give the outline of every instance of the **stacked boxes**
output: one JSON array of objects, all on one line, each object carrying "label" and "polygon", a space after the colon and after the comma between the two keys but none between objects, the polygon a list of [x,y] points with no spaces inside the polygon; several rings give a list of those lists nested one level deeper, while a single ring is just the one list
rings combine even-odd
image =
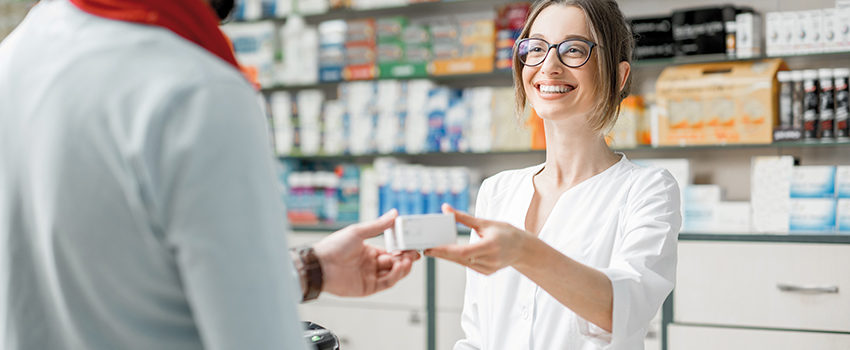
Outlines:
[{"label": "stacked boxes", "polygon": [[495,26],[496,28],[496,41],[495,45],[496,55],[496,61],[495,63],[496,69],[510,69],[512,66],[513,48],[516,40],[520,35],[526,19],[529,13],[530,7],[529,3],[523,2],[503,5],[497,8],[497,14]]},{"label": "stacked boxes", "polygon": [[837,232],[845,234],[850,234],[850,166],[838,166],[836,170],[836,181],[837,203]]},{"label": "stacked boxes", "polygon": [[836,217],[835,182],[836,166],[798,166],[793,169],[793,174],[791,180],[789,230],[794,233],[831,233],[835,229]]},{"label": "stacked boxes", "polygon": [[405,17],[392,17],[377,20],[377,51],[378,75],[383,78],[410,78],[427,76],[427,65],[430,55],[429,34],[426,26],[420,23],[410,23]]},{"label": "stacked boxes", "polygon": [[319,47],[319,81],[324,82],[334,82],[341,81],[343,77],[343,70],[346,60],[346,50],[345,46],[346,34],[346,22],[341,20],[334,20],[320,23],[318,27],[319,37],[320,42]]},{"label": "stacked boxes", "polygon": [[841,52],[850,50],[850,9],[846,8],[828,8],[814,10],[800,11],[770,12],[766,14],[765,30],[767,34],[766,39],[766,52],[768,56],[782,56],[808,54],[827,52]]},{"label": "stacked boxes", "polygon": [[377,74],[376,67],[377,59],[376,28],[376,24],[374,19],[349,20],[346,25],[345,58],[345,67],[343,71],[343,80],[368,80],[376,78]]},{"label": "stacked boxes", "polygon": [[433,23],[431,29],[433,40],[434,59],[431,72],[434,75],[443,75],[481,73],[493,71],[494,66],[495,48],[494,44],[495,38],[494,11],[459,15],[453,18],[442,19]]}]

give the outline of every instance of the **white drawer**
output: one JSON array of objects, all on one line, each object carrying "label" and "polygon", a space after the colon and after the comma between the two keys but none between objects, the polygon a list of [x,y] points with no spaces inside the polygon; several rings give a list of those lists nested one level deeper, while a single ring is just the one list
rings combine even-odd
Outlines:
[{"label": "white drawer", "polygon": [[302,320],[312,321],[329,329],[337,335],[340,340],[342,349],[349,350],[391,350],[400,349],[425,350],[427,346],[427,316],[424,310],[415,310],[348,307],[326,306],[311,304],[304,304],[299,306],[299,311]]},{"label": "white drawer", "polygon": [[747,329],[690,326],[689,326],[670,324],[668,328],[668,350],[707,350],[730,349],[798,350],[803,349],[832,350],[843,350],[850,349],[850,334],[759,330]]},{"label": "white drawer", "polygon": [[[850,332],[850,246],[833,244],[752,243],[741,242],[682,242],[679,246],[677,284],[674,293],[674,321],[678,323],[708,324],[773,328]],[[779,290],[782,284],[790,286],[815,287],[837,287],[837,293],[787,291]]]}]

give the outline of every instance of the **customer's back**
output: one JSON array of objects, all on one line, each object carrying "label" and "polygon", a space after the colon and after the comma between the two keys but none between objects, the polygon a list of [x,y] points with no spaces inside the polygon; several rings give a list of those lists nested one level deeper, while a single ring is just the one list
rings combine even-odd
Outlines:
[{"label": "customer's back", "polygon": [[0,45],[0,349],[222,349],[297,348],[303,345],[297,323],[291,266],[283,236],[285,224],[278,199],[263,118],[254,93],[238,72],[223,61],[165,29],[104,19],[84,13],[65,0],[42,1],[15,31]]}]

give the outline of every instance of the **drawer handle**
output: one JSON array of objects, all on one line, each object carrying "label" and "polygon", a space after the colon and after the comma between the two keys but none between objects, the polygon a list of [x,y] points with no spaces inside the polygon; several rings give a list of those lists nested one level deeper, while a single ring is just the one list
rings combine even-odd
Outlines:
[{"label": "drawer handle", "polygon": [[807,286],[778,283],[777,287],[780,291],[787,292],[799,293],[804,294],[837,294],[839,290],[838,286]]}]

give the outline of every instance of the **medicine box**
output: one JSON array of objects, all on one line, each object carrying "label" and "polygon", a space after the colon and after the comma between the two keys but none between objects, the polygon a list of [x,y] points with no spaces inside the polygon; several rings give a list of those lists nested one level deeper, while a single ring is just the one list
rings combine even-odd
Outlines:
[{"label": "medicine box", "polygon": [[839,198],[850,198],[850,166],[838,166],[836,169],[835,186],[835,190]]},{"label": "medicine box", "polygon": [[425,214],[423,215],[404,215],[396,218],[394,228],[388,230],[384,233],[386,248],[389,251],[418,250],[422,250],[443,245],[455,243],[457,240],[457,228],[453,214]]},{"label": "medicine box", "polygon": [[833,198],[835,195],[835,186],[836,166],[798,166],[793,169],[790,198]]},{"label": "medicine box", "polygon": [[850,234],[850,198],[841,198],[837,200],[837,231],[841,233]]},{"label": "medicine box", "polygon": [[836,222],[836,200],[833,198],[796,198],[791,200],[791,206],[789,224],[789,228],[792,233],[831,233],[834,231]]},{"label": "medicine box", "polygon": [[751,13],[741,13],[736,16],[736,56],[739,58],[751,58],[760,56],[762,52],[761,48],[762,36],[762,23],[760,14]]},{"label": "medicine box", "polygon": [[782,12],[768,12],[765,16],[765,20],[766,24],[765,29],[766,55],[772,57],[781,55],[786,43],[781,37],[782,30],[781,26],[782,16]]}]

